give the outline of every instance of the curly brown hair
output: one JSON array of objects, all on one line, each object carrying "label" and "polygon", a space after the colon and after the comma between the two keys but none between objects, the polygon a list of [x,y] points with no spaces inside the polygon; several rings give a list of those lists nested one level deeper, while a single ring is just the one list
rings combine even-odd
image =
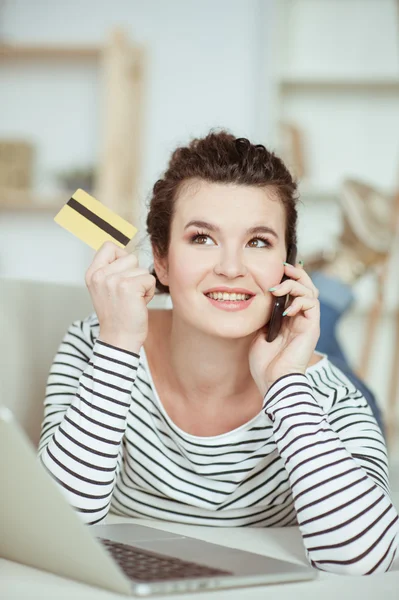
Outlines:
[{"label": "curly brown hair", "polygon": [[[286,214],[286,226],[285,239],[287,248],[296,241],[297,213],[296,205],[297,199],[297,185],[286,166],[280,158],[260,144],[255,145],[245,138],[236,138],[225,130],[218,132],[211,131],[206,137],[193,139],[187,146],[179,147],[172,154],[167,169],[162,178],[155,183],[150,201],[146,224],[153,251],[160,259],[167,257],[170,240],[170,235],[175,203],[183,184],[190,180],[201,180],[211,183],[222,183],[271,188],[283,204]],[[161,293],[169,293],[169,287],[161,284],[153,268],[152,273],[156,278],[156,288]]]}]

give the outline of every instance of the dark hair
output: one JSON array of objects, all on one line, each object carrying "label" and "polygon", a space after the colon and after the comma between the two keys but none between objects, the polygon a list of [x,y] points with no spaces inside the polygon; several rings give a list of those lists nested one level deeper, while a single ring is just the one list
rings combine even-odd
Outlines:
[{"label": "dark hair", "polygon": [[[182,186],[189,180],[201,180],[212,183],[225,183],[272,188],[284,206],[286,213],[286,246],[296,242],[296,228],[297,222],[296,197],[297,185],[283,161],[272,152],[267,150],[262,144],[255,145],[245,138],[236,138],[225,130],[216,133],[212,130],[206,137],[194,139],[186,146],[177,148],[172,155],[165,173],[154,185],[147,218],[147,229],[153,250],[160,259],[167,256],[170,240],[170,235],[175,203]],[[153,269],[152,273],[156,278],[156,289],[162,293],[169,293],[169,288],[161,283]]]}]

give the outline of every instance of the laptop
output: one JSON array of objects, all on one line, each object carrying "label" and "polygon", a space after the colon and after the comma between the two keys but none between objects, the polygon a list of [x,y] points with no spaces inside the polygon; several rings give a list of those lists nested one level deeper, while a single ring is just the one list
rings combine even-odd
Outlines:
[{"label": "laptop", "polygon": [[38,459],[34,448],[8,408],[0,407],[0,551],[0,557],[125,595],[141,596],[269,584],[315,579],[318,571],[310,566],[303,566],[244,551],[234,549],[157,529],[149,525],[119,524],[85,525]]}]

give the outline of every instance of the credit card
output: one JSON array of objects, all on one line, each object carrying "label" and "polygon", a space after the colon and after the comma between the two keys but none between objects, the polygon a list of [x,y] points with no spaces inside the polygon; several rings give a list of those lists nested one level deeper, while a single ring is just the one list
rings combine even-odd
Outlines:
[{"label": "credit card", "polygon": [[82,189],[78,189],[58,213],[53,220],[62,227],[80,239],[94,249],[98,250],[105,241],[111,241],[123,248],[127,245],[137,232],[136,228],[86,192]]}]

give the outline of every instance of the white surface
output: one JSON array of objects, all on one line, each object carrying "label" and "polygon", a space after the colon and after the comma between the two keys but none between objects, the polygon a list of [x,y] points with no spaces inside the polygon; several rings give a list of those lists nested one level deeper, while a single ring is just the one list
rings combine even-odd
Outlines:
[{"label": "white surface", "polygon": [[[244,588],[228,591],[210,592],[166,596],[162,598],[175,598],[181,600],[206,600],[227,598],[231,600],[277,598],[281,600],[321,600],[333,600],[359,597],[363,600],[374,600],[379,595],[383,595],[385,600],[396,599],[399,585],[399,563],[397,560],[393,570],[386,574],[360,577],[351,577],[319,572],[319,577],[316,581]],[[269,529],[245,528],[216,528],[191,526],[162,522],[151,522],[151,525],[163,530],[177,532],[201,539],[282,559],[307,565],[298,528],[273,528]],[[4,600],[20,600],[29,598],[29,600],[69,600],[73,598],[77,600],[115,600],[121,596],[93,588],[8,561],[0,560],[0,597]],[[133,522],[147,524],[140,520],[124,518],[110,515],[107,522]]]}]

